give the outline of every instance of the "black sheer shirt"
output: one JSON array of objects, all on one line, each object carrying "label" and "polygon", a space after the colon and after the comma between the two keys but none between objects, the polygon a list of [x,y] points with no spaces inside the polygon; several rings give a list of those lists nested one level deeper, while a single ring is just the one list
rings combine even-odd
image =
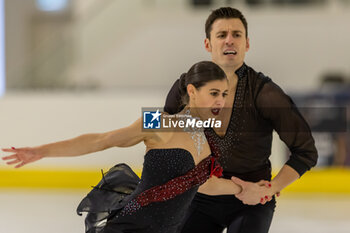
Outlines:
[{"label": "black sheer shirt", "polygon": [[[286,163],[288,165],[298,172],[300,176],[312,167],[316,165],[318,155],[310,129],[308,125],[289,96],[285,94],[283,90],[269,78],[255,71],[250,67],[244,64],[236,71],[238,81],[231,116],[228,127],[224,136],[219,136],[212,128],[205,131],[208,141],[213,153],[215,153],[220,157],[219,161],[224,169],[224,177],[229,178],[232,176],[236,176],[246,180],[255,182],[262,179],[271,180],[271,164],[269,160],[271,153],[273,129],[277,132],[280,138],[288,147],[291,153]],[[173,114],[181,111],[181,99],[179,89],[179,80],[176,80],[167,97],[164,111]]]}]

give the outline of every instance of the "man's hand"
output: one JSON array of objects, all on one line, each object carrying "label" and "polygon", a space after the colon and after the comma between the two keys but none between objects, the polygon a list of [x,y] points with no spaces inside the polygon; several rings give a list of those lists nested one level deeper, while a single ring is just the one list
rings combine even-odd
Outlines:
[{"label": "man's hand", "polygon": [[[249,205],[264,204],[269,201],[271,201],[274,194],[273,189],[271,189],[271,185],[269,181],[263,180],[260,181],[255,183],[251,182],[244,181],[236,177],[232,177],[231,180],[236,184],[241,186],[242,187],[242,191],[238,194],[234,195],[245,204]],[[277,193],[277,196],[279,196],[279,193]]]}]

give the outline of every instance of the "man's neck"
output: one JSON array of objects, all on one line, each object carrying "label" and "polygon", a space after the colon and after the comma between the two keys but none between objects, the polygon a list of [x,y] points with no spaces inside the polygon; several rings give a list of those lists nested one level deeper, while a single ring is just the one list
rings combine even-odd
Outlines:
[{"label": "man's neck", "polygon": [[230,85],[230,83],[234,84],[237,83],[238,77],[236,73],[235,73],[243,64],[243,63],[239,65],[235,67],[236,66],[225,67],[219,66],[222,68],[226,75],[228,79],[229,83]]}]

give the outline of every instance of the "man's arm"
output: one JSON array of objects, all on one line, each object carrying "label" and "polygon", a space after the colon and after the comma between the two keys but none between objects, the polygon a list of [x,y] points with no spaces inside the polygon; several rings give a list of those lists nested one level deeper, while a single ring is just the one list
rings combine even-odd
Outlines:
[{"label": "man's arm", "polygon": [[[285,94],[281,88],[271,81],[269,81],[263,86],[256,99],[256,105],[261,116],[270,121],[273,127],[279,135],[280,139],[287,145],[291,153],[290,158],[279,172],[277,176],[271,181],[271,187],[266,194],[267,195],[261,203],[263,204],[267,201],[269,201],[274,194],[278,193],[303,175],[307,171],[316,165],[317,159],[318,157],[311,131],[308,125],[289,96]],[[236,197],[245,202],[250,199],[255,195],[254,190],[255,186],[246,182],[239,183],[235,178],[233,182],[242,186],[244,191],[240,195],[236,195]]]},{"label": "man's arm", "polygon": [[259,111],[264,118],[269,120],[281,139],[288,147],[291,153],[291,154],[286,164],[297,172],[300,177],[307,171],[316,165],[318,156],[313,137],[309,126],[289,96],[285,94],[281,88],[271,81],[265,84],[258,96],[256,102],[257,107]]},{"label": "man's arm", "polygon": [[285,94],[281,88],[271,81],[265,84],[258,96],[256,103],[260,112],[264,118],[269,119],[280,138],[288,147],[291,153],[289,159],[279,172],[277,176],[271,182],[272,186],[271,191],[274,193],[279,192],[299,178],[307,171],[316,165],[318,156],[313,137],[309,126],[289,96]]}]

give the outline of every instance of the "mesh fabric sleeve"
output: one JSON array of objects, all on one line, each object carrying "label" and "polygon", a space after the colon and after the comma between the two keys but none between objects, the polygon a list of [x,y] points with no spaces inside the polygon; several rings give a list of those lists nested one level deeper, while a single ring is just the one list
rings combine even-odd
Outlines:
[{"label": "mesh fabric sleeve", "polygon": [[274,129],[278,134],[280,138],[288,147],[291,153],[290,157],[286,163],[288,165],[298,172],[301,177],[307,170],[309,170],[316,165],[318,156],[314,140],[311,133],[310,127],[303,117],[290,97],[284,93],[282,89],[272,81],[269,81],[263,86],[256,99],[256,106],[261,115],[270,122]]}]

